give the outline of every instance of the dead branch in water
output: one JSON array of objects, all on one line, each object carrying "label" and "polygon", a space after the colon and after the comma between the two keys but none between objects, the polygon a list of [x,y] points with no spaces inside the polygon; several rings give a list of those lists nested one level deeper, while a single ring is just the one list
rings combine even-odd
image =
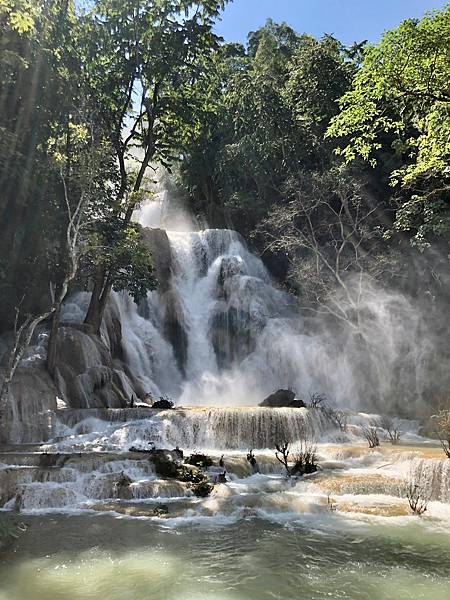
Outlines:
[{"label": "dead branch in water", "polygon": [[276,444],[276,450],[275,454],[276,458],[285,468],[287,477],[291,477],[291,470],[288,463],[288,458],[290,453],[289,448],[289,443],[285,442],[284,444]]},{"label": "dead branch in water", "polygon": [[429,495],[421,479],[420,474],[416,475],[412,473],[408,483],[406,494],[410,508],[413,514],[420,516],[426,512],[429,500]]}]

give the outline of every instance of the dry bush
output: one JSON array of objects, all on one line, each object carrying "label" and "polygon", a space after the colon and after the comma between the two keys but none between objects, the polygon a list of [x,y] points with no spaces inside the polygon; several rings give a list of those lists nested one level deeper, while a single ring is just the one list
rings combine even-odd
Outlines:
[{"label": "dry bush", "polygon": [[316,453],[317,449],[315,444],[312,440],[306,439],[302,439],[297,447],[293,456],[294,460],[294,464],[291,470],[291,474],[301,476],[305,474],[309,474],[317,471],[317,457]]},{"label": "dry bush", "polygon": [[374,448],[380,446],[380,442],[376,425],[371,424],[362,428],[362,434],[368,443],[369,448]]},{"label": "dry bush", "polygon": [[286,471],[286,475],[291,478],[291,469],[288,460],[290,452],[289,447],[289,443],[285,442],[284,444],[276,444],[276,450],[275,454],[276,458],[284,467]]},{"label": "dry bush", "polygon": [[412,468],[406,490],[406,496],[412,513],[419,516],[426,512],[430,496],[422,479],[421,473],[415,473]]},{"label": "dry bush", "polygon": [[340,431],[344,433],[347,432],[348,417],[348,413],[344,411],[339,411],[339,410],[334,412],[334,419]]},{"label": "dry bush", "polygon": [[317,463],[316,446],[314,442],[310,431],[306,424],[300,433],[300,438],[291,454],[290,443],[286,442],[283,444],[276,444],[276,450],[275,455],[277,459],[284,467],[288,477],[295,476],[302,476],[306,474],[312,473],[317,471]]},{"label": "dry bush", "polygon": [[348,412],[337,410],[330,404],[326,395],[321,393],[310,393],[310,400],[308,406],[313,409],[320,410],[327,419],[337,428],[342,432],[346,432],[347,428]]},{"label": "dry bush", "polygon": [[450,456],[450,409],[441,409],[437,414],[432,417],[435,427],[435,429],[439,439],[444,452],[448,459]]},{"label": "dry bush", "polygon": [[315,393],[310,393],[309,405],[308,406],[315,409],[322,408],[327,402],[327,397],[325,394],[319,393],[313,392]]},{"label": "dry bush", "polygon": [[386,431],[389,441],[394,445],[398,444],[402,433],[397,427],[393,418],[388,416],[382,416],[377,421],[378,426]]}]

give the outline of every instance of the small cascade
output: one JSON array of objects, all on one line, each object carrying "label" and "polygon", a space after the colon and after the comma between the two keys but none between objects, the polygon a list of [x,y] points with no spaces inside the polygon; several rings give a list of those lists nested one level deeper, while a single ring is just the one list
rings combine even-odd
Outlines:
[{"label": "small cascade", "polygon": [[132,446],[142,445],[145,449],[151,441],[158,447],[175,447],[195,449],[202,448],[222,450],[274,449],[276,444],[287,442],[293,444],[306,437],[317,441],[331,425],[321,411],[289,408],[200,407],[185,410],[181,409],[162,411],[147,409],[103,410],[80,411],[66,410],[61,413],[61,441],[48,447],[53,451],[126,450]]},{"label": "small cascade", "polygon": [[416,458],[412,461],[411,468],[411,480],[420,487],[423,492],[424,496],[430,500],[434,500],[444,502],[450,502],[450,460],[445,458],[443,459],[432,459]]}]

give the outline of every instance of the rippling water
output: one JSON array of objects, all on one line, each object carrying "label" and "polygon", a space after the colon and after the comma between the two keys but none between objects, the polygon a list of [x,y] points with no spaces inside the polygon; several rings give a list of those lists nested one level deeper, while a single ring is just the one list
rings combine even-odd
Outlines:
[{"label": "rippling water", "polygon": [[450,532],[434,531],[417,520],[407,524],[373,524],[348,527],[345,519],[335,515],[322,521],[311,515],[310,520],[282,525],[256,519],[245,520],[225,527],[193,524],[171,529],[150,520],[126,519],[104,515],[99,517],[85,516],[30,517],[27,521],[29,528],[3,555],[0,564],[0,600],[7,600],[164,600],[234,600],[347,598],[354,600],[400,600],[407,599],[448,600],[450,587]]}]

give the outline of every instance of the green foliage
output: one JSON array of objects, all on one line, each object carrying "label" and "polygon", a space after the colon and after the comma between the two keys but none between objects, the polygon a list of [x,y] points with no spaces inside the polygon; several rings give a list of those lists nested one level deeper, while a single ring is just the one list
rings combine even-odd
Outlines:
[{"label": "green foliage", "polygon": [[138,224],[133,224],[125,228],[117,227],[110,233],[114,241],[107,247],[102,255],[102,261],[108,265],[108,270],[113,281],[113,289],[117,291],[127,290],[137,302],[145,297],[147,290],[155,288],[155,282],[151,258],[149,251],[142,243]]},{"label": "green foliage", "polygon": [[323,142],[323,136],[329,121],[338,111],[337,100],[349,86],[356,66],[339,42],[329,35],[318,41],[307,35],[299,35],[286,24],[278,25],[269,20],[265,27],[250,34],[247,48],[226,44],[217,52],[210,71],[199,83],[193,93],[203,98],[199,114],[201,119],[193,135],[182,139],[182,150],[184,157],[181,167],[181,180],[186,187],[195,209],[216,222],[231,223],[246,235],[264,218],[272,204],[283,201],[286,181],[299,176],[305,170],[325,169],[332,162],[332,146]]},{"label": "green foliage", "polygon": [[[221,0],[206,0],[199,2],[183,0],[143,1],[137,5],[119,0],[99,0],[85,19],[84,44],[86,71],[92,96],[97,99],[99,115],[110,132],[110,139],[116,150],[121,166],[122,187],[120,201],[134,206],[132,193],[138,191],[150,159],[168,165],[173,161],[174,140],[179,138],[181,127],[190,128],[193,99],[192,85],[202,74],[202,63],[209,50],[218,44],[212,30],[213,19],[225,2]],[[125,163],[130,160],[138,166],[136,178],[130,177]]]},{"label": "green foliage", "polygon": [[327,135],[342,140],[337,151],[348,162],[360,157],[375,167],[379,161],[386,161],[386,154],[391,154],[398,165],[391,172],[391,183],[397,194],[400,205],[395,224],[396,229],[413,232],[413,242],[423,247],[433,235],[443,236],[450,231],[450,218],[447,199],[450,188],[450,44],[450,5],[442,10],[428,14],[421,21],[413,20],[405,21],[396,29],[385,34],[380,44],[366,49],[363,67],[355,78],[351,89],[340,99],[341,113],[333,119]]},{"label": "green foliage", "polygon": [[[0,284],[3,301],[0,310],[0,329],[10,326],[15,306],[21,303],[22,313],[39,311],[48,300],[47,295],[50,282],[57,283],[60,273],[58,266],[60,254],[65,243],[64,232],[67,222],[67,216],[60,174],[50,153],[48,144],[55,130],[63,131],[67,128],[68,114],[82,113],[85,105],[80,98],[80,66],[74,47],[77,37],[77,32],[72,3],[65,0],[46,0],[38,3],[6,0],[0,6],[0,134],[0,254],[6,266],[4,276]],[[78,114],[73,121],[82,118]]]},{"label": "green foliage", "polygon": [[7,27],[20,35],[29,34],[31,33],[35,26],[39,12],[39,8],[32,0],[0,0],[0,17],[3,27]]},{"label": "green foliage", "polygon": [[69,215],[76,207],[82,194],[89,194],[89,201],[85,204],[80,242],[86,257],[83,261],[84,275],[89,278],[98,260],[99,247],[104,256],[104,273],[113,289],[128,289],[135,297],[142,296],[153,281],[148,253],[140,244],[136,228],[130,225],[131,213],[143,198],[150,162],[159,161],[168,166],[173,160],[174,140],[194,129],[196,99],[192,94],[192,84],[203,76],[208,55],[218,44],[211,25],[225,1],[146,0],[135,3],[112,0],[88,2],[85,9],[70,0],[0,0],[0,99],[0,254],[5,265],[0,285],[4,301],[0,310],[0,329],[10,326],[10,317],[23,298],[23,312],[36,311],[48,302],[49,283],[58,286],[67,262],[65,237]]}]

